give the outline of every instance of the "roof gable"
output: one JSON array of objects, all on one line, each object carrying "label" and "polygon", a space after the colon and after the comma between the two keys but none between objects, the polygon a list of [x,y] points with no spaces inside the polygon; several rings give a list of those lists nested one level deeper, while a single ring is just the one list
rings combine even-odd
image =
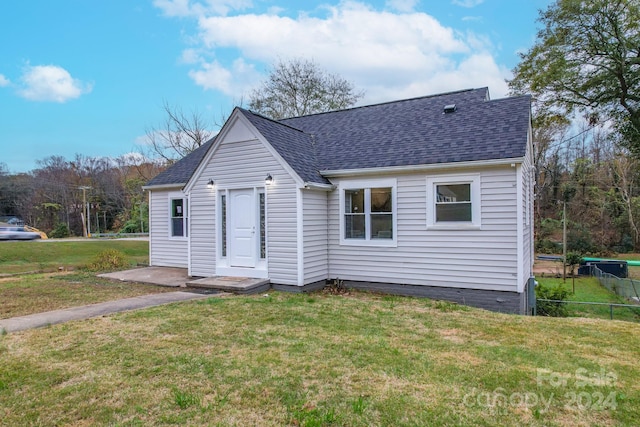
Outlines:
[{"label": "roof gable", "polygon": [[328,180],[321,175],[318,168],[319,164],[316,152],[315,142],[313,136],[302,131],[264,117],[243,109],[239,109],[244,115],[302,179],[305,182],[324,183],[329,184]]}]

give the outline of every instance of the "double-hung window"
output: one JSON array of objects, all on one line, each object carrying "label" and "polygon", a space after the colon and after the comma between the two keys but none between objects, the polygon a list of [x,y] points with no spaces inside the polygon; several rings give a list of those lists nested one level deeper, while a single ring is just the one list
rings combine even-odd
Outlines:
[{"label": "double-hung window", "polygon": [[170,198],[170,237],[188,237],[188,231],[187,198]]},{"label": "double-hung window", "polygon": [[480,174],[471,174],[467,175],[446,175],[427,178],[427,227],[433,229],[475,229],[480,228],[481,223],[480,194]]},{"label": "double-hung window", "polygon": [[396,223],[396,180],[376,180],[371,181],[346,182],[340,185],[341,219],[341,244],[352,245],[395,246],[397,230]]}]

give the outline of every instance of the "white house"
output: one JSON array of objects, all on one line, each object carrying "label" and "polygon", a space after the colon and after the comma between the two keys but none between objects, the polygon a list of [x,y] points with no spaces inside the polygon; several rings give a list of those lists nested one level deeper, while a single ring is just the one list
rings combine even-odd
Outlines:
[{"label": "white house", "polygon": [[154,266],[185,267],[193,277],[229,276],[267,278],[275,289],[299,291],[318,289],[334,278],[348,286],[443,299],[505,312],[525,313],[528,309],[528,286],[533,264],[533,179],[530,99],[527,95],[490,101],[487,88],[454,92],[275,121],[236,107],[217,136],[149,182],[150,214],[150,263]]}]

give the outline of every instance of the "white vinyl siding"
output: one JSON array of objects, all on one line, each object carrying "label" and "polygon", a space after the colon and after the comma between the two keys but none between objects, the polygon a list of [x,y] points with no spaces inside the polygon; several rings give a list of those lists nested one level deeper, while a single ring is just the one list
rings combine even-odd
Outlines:
[{"label": "white vinyl siding", "polygon": [[304,275],[303,280],[305,284],[313,283],[328,278],[328,240],[327,236],[328,230],[327,218],[328,220],[327,208],[328,196],[326,191],[308,190],[303,190],[303,209],[304,215],[303,219],[304,251]]},{"label": "white vinyl siding", "polygon": [[522,276],[520,279],[520,290],[523,290],[527,281],[532,274],[534,258],[534,196],[534,190],[535,170],[531,164],[531,157],[529,153],[522,165],[522,197],[521,199],[523,216],[521,220],[523,225],[522,230]]},{"label": "white vinyl siding", "polygon": [[170,237],[171,224],[170,209],[170,197],[175,197],[175,191],[152,190],[150,193],[150,228],[153,234],[150,239],[150,266],[179,267],[187,268],[188,264],[188,240],[184,238],[174,238]]},{"label": "white vinyl siding", "polygon": [[[516,169],[507,166],[471,171],[480,175],[480,193],[482,229],[432,230],[424,228],[427,202],[427,177],[438,177],[438,174],[397,175],[397,247],[378,248],[374,247],[352,247],[340,245],[340,227],[339,190],[330,193],[329,212],[329,277],[350,280],[510,291],[517,291],[517,236]],[[336,180],[333,184],[344,185]]]},{"label": "white vinyl siding", "polygon": [[[298,285],[297,226],[297,189],[296,184],[289,174],[276,163],[269,153],[265,153],[261,157],[263,161],[268,159],[274,162],[273,166],[269,168],[274,179],[274,183],[266,187],[266,198],[267,206],[266,210],[267,220],[267,256],[269,277],[272,283],[287,285]],[[260,178],[264,180],[266,173]]]},{"label": "white vinyl siding", "polygon": [[206,173],[201,175],[190,192],[190,262],[189,275],[197,277],[209,277],[215,275],[216,260],[215,256],[216,252],[215,237],[216,233],[216,211],[217,207],[215,193],[215,189],[217,185],[217,179],[213,188],[208,188],[207,183],[212,176]]},{"label": "white vinyl siding", "polygon": [[[231,141],[227,138],[220,143],[209,162],[192,186],[191,199],[191,274],[197,276],[212,276],[216,274],[216,238],[218,225],[215,220],[218,210],[216,204],[217,192],[228,189],[255,188],[264,188],[266,205],[266,251],[268,276],[272,283],[290,285],[297,285],[296,184],[288,173],[259,140]],[[270,173],[275,181],[270,185],[265,187],[265,177]],[[249,135],[238,129],[232,129],[231,135]],[[214,189],[208,189],[206,183],[212,178],[215,182]],[[237,122],[234,127],[242,127],[243,123]]]}]

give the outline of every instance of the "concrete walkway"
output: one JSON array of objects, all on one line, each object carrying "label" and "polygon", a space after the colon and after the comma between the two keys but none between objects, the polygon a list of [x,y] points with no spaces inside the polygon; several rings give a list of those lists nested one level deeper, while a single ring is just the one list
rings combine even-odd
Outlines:
[{"label": "concrete walkway", "polygon": [[218,276],[202,278],[193,278],[188,276],[188,272],[186,268],[171,267],[145,267],[102,274],[97,275],[100,277],[123,281],[147,283],[164,286],[196,288],[214,290],[239,294],[252,294],[267,291],[271,287],[269,279],[262,279],[243,277],[232,277]]},{"label": "concrete walkway", "polygon": [[190,280],[186,268],[166,267],[145,267],[121,271],[99,274],[98,277],[108,278],[114,280],[155,284],[157,285],[173,287],[185,287],[186,282]]},{"label": "concrete walkway", "polygon": [[210,295],[192,292],[179,291],[173,292],[147,295],[106,302],[71,308],[40,313],[0,320],[0,332],[14,332],[23,330],[32,329],[74,320],[80,320],[97,317],[119,312],[151,307],[171,303],[206,298],[213,296]]}]

